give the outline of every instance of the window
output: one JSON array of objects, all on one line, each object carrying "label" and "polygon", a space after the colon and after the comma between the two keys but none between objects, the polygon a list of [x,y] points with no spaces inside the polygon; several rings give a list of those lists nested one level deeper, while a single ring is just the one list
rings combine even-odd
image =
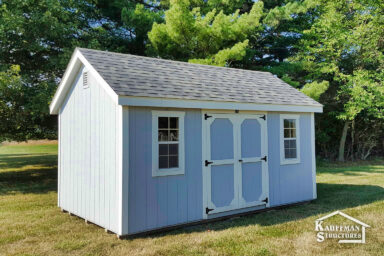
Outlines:
[{"label": "window", "polygon": [[153,165],[152,172],[153,176],[160,176],[184,174],[184,112],[166,111],[153,111],[152,114],[152,144]]},{"label": "window", "polygon": [[280,133],[281,141],[280,146],[281,164],[296,164],[300,162],[300,158],[299,127],[299,115],[280,115]]}]

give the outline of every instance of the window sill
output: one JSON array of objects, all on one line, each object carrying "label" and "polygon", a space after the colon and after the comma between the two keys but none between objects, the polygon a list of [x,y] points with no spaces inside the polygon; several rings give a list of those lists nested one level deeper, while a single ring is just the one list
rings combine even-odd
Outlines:
[{"label": "window sill", "polygon": [[156,177],[169,176],[180,175],[184,175],[184,170],[180,169],[175,169],[161,170],[157,169],[152,172],[152,177]]},{"label": "window sill", "polygon": [[299,164],[301,163],[299,159],[295,159],[293,160],[282,160],[280,164],[281,165],[286,165],[295,164]]}]

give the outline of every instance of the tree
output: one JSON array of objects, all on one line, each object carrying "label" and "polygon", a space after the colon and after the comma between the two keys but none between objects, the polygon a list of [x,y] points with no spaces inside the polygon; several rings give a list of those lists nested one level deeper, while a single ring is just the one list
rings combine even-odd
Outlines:
[{"label": "tree", "polygon": [[229,65],[231,61],[240,60],[245,56],[247,47],[249,42],[248,37],[251,32],[259,28],[263,5],[261,1],[254,3],[249,12],[241,14],[239,9],[230,14],[226,14],[223,10],[218,11],[216,8],[210,9],[209,7],[214,6],[213,1],[209,1],[204,5],[201,0],[201,7],[194,7],[195,2],[186,0],[172,0],[170,3],[170,9],[165,12],[165,23],[160,24],[154,23],[152,29],[148,35],[151,43],[150,48],[159,56],[170,59],[175,59],[199,63],[222,66]]},{"label": "tree", "polygon": [[355,120],[356,116],[361,114],[371,116],[379,120],[383,120],[384,89],[383,91],[384,45],[383,41],[384,35],[384,24],[383,15],[384,3],[380,1],[369,0],[363,1],[345,1],[341,0],[333,1],[311,1],[311,8],[314,6],[318,13],[314,22],[310,29],[304,32],[303,37],[300,42],[300,49],[298,55],[292,60],[300,62],[309,73],[308,80],[313,81],[327,81],[336,89],[329,91],[335,93],[330,100],[340,102],[341,106],[335,111],[338,119],[343,120],[344,124],[339,141],[339,160],[344,162],[345,144],[350,124]]},{"label": "tree", "polygon": [[109,19],[115,23],[115,29],[120,32],[121,37],[126,38],[125,49],[128,53],[139,55],[146,55],[146,46],[148,39],[148,33],[151,29],[154,22],[159,23],[163,23],[164,10],[168,9],[169,1],[149,0],[98,0],[96,4],[102,14],[109,18]]},{"label": "tree", "polygon": [[20,68],[17,73],[21,82],[15,85],[13,77],[10,88],[3,84],[0,93],[3,97],[4,102],[0,106],[0,119],[9,121],[0,123],[1,139],[18,140],[47,137],[51,138],[57,133],[56,118],[49,115],[48,105],[73,51],[76,46],[123,51],[124,41],[113,27],[115,23],[104,18],[95,7],[93,2],[82,0],[3,0],[0,4],[0,70],[3,76],[8,75],[15,76],[15,70],[12,66],[16,65]]}]

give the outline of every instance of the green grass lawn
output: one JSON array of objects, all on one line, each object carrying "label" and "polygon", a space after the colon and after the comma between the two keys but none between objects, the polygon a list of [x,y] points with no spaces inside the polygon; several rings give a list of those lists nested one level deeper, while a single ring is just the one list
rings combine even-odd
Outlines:
[{"label": "green grass lawn", "polygon": [[[380,160],[373,162],[361,162],[357,164],[334,165],[330,164],[318,168],[318,199],[311,203],[224,221],[181,229],[157,235],[127,240],[118,240],[114,235],[105,233],[103,229],[91,224],[86,225],[82,219],[62,213],[57,206],[56,180],[57,176],[57,145],[10,145],[0,147],[0,255],[178,255],[330,255],[384,255],[384,161]],[[316,242],[316,235],[314,229],[314,220],[335,210],[340,210],[370,225],[367,234],[367,244],[339,244],[334,241]]]}]

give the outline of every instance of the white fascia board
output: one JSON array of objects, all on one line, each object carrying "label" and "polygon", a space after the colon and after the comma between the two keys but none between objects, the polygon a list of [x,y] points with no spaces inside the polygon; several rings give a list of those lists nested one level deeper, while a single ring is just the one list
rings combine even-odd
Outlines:
[{"label": "white fascia board", "polygon": [[310,106],[292,105],[270,104],[262,104],[246,103],[214,101],[193,100],[185,99],[177,99],[161,98],[145,97],[123,96],[119,96],[118,100],[118,104],[122,105],[131,106],[156,107],[188,108],[205,109],[209,109],[236,110],[241,110],[264,111],[294,112],[308,112],[323,113],[323,106]]},{"label": "white fascia board", "polygon": [[110,97],[117,103],[118,101],[118,96],[102,77],[86,59],[81,53],[79,49],[75,49],[74,53],[73,53],[69,63],[62,79],[50,105],[50,114],[54,115],[59,113],[59,109],[67,94],[67,93],[71,87],[74,80],[79,70],[83,65],[87,71],[94,77],[105,90]]},{"label": "white fascia board", "polygon": [[66,70],[57,89],[50,105],[50,114],[58,114],[59,110],[59,106],[65,97],[70,87],[71,86],[64,86],[69,83],[68,81],[72,82],[77,74],[77,72],[80,68],[81,67],[81,63],[78,59],[77,54],[77,50],[75,50],[75,51],[72,55],[69,63],[67,66]]}]

